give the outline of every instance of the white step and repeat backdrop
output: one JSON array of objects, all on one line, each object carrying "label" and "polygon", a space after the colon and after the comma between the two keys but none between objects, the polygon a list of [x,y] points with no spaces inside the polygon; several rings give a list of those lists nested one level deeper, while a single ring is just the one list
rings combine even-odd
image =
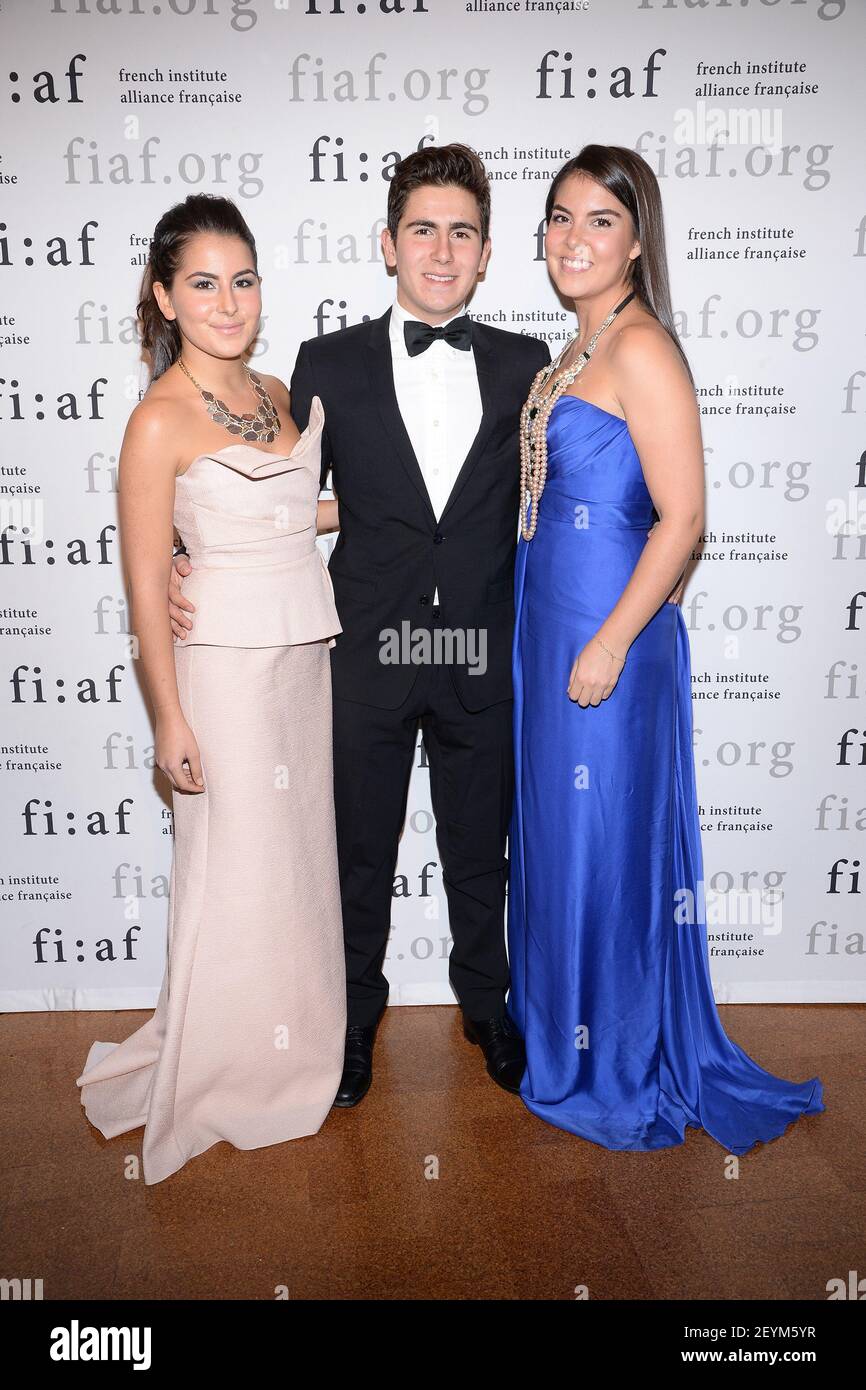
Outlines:
[{"label": "white step and repeat backdrop", "polygon": [[[662,182],[676,323],[700,385],[709,509],[703,556],[682,600],[693,649],[695,738],[713,974],[718,1001],[862,1001],[866,867],[866,399],[863,0],[178,0],[3,0],[0,168],[0,523],[0,696],[2,1008],[7,1010],[152,1007],[163,972],[172,832],[170,798],[153,762],[152,735],[129,647],[116,518],[116,464],[127,416],[146,386],[133,313],[149,236],[163,210],[192,191],[220,192],[238,202],[259,244],[265,313],[253,364],[288,381],[300,340],[384,312],[394,292],[377,249],[394,161],[425,142],[467,141],[484,156],[493,182],[493,258],[472,305],[476,317],[562,345],[574,326],[550,286],[542,257],[543,199],[555,169],[587,141],[622,144],[641,152]],[[420,744],[394,888],[389,965],[392,1003],[453,1002],[447,979],[448,919]]]}]

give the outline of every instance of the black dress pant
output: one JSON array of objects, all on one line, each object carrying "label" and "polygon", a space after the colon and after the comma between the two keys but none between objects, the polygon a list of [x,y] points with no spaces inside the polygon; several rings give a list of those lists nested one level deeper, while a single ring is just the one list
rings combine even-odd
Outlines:
[{"label": "black dress pant", "polygon": [[477,712],[466,712],[455,691],[449,664],[422,664],[412,690],[402,706],[390,711],[334,697],[334,779],[337,838],[346,954],[348,1025],[374,1024],[387,1002],[388,983],[382,971],[391,923],[392,888],[420,722],[430,773],[430,790],[453,944],[449,961],[449,980],[466,1015],[475,1021],[503,1015],[508,979],[504,917],[508,864],[505,852],[514,788],[512,732],[513,700],[501,702]]}]

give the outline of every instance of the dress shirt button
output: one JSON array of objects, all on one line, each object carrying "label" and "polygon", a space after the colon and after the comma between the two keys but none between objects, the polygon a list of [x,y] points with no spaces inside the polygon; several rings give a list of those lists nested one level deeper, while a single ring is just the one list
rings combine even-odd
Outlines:
[{"label": "dress shirt button", "polygon": [[434,419],[432,423],[433,423],[433,426],[438,428],[440,423],[438,419]]}]

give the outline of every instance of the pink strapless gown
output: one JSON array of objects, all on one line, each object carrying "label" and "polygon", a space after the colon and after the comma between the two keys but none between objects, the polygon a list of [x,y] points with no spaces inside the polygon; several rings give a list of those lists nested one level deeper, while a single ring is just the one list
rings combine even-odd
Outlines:
[{"label": "pink strapless gown", "polygon": [[314,541],[324,409],[316,396],[307,428],[289,455],[277,455],[243,442],[197,457],[176,483],[175,521],[194,566],[182,588],[196,605],[191,635],[174,644],[180,703],[201,750],[205,791],[199,794],[173,792],[174,838],[166,970],[154,1015],[123,1042],[93,1042],[78,1084],[87,1117],[108,1139],[143,1125],[142,1161],[145,1184],[157,1183],[220,1140],[246,1150],[314,1134],[331,1108],[341,1075],[346,1021],[344,953],[333,801],[330,647],[341,630],[326,564]]}]

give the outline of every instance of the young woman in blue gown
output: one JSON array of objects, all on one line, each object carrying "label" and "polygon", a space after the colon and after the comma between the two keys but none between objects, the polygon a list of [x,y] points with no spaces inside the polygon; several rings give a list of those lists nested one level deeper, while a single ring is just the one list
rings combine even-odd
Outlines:
[{"label": "young woman in blue gown", "polygon": [[714,1001],[703,912],[703,872],[693,755],[689,639],[676,593],[689,555],[704,528],[704,467],[699,413],[691,373],[672,324],[659,183],[645,161],[628,149],[590,145],[560,170],[547,197],[546,260],[558,292],[574,303],[579,329],[558,360],[536,376],[521,421],[521,525],[515,575],[514,693],[516,792],[511,828],[508,936],[512,984],[507,1008],[526,1042],[527,1064],[520,1092],[526,1106],[545,1121],[610,1149],[645,1150],[681,1144],[688,1126],[701,1127],[733,1155],[780,1135],[795,1118],[824,1110],[819,1078],[797,1083],[770,1075],[725,1035]]}]

